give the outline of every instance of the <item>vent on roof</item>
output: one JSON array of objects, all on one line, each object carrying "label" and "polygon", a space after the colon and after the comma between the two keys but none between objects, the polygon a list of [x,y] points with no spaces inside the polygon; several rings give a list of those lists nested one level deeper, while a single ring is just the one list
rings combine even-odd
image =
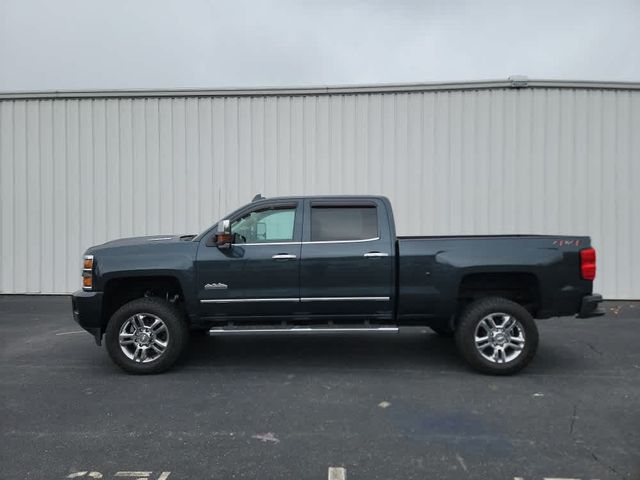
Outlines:
[{"label": "vent on roof", "polygon": [[511,86],[515,88],[525,87],[528,86],[528,80],[529,80],[527,76],[517,75],[512,75],[507,79],[511,82]]}]

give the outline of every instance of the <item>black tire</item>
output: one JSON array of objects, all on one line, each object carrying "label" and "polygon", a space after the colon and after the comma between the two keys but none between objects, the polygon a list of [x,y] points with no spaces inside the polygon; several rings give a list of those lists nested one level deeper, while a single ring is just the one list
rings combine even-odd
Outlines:
[{"label": "black tire", "polygon": [[446,327],[437,327],[431,326],[429,328],[441,337],[450,338],[454,336],[454,330],[451,329]]},{"label": "black tire", "polygon": [[[170,368],[184,351],[189,339],[189,329],[184,316],[175,305],[163,299],[151,297],[146,297],[131,301],[124,305],[115,312],[110,319],[105,332],[105,344],[107,351],[113,362],[126,371],[133,374],[154,374],[163,372]],[[119,340],[121,328],[133,315],[145,313],[155,316],[162,320],[166,326],[167,336],[167,345],[163,352],[157,358],[144,363],[135,361],[127,356],[121,347]]]},{"label": "black tire", "polygon": [[[456,345],[461,355],[472,368],[484,373],[496,375],[507,375],[515,373],[524,368],[533,358],[536,352],[539,338],[537,326],[531,314],[519,304],[501,297],[488,297],[473,302],[463,312],[456,327],[455,334]],[[475,339],[476,329],[482,320],[490,315],[501,313],[511,316],[518,321],[523,331],[524,345],[517,357],[503,363],[496,363],[484,357],[476,345]],[[494,347],[490,346],[482,351],[490,357]],[[509,352],[515,353],[517,350],[509,348]],[[518,331],[519,326],[510,332]],[[483,326],[478,332],[484,332]],[[499,314],[496,318],[500,318]]]}]

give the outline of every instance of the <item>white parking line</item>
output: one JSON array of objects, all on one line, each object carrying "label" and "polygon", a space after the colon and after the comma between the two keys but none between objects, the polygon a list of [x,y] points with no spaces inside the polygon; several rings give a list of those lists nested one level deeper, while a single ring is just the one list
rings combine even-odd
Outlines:
[{"label": "white parking line", "polygon": [[143,480],[149,478],[152,473],[151,471],[119,471],[115,473],[116,478],[117,477],[134,477],[138,480]]},{"label": "white parking line", "polygon": [[57,333],[55,334],[56,336],[67,335],[80,333],[84,333],[86,331],[82,330],[80,331],[75,331],[67,332]]},{"label": "white parking line", "polygon": [[329,467],[328,472],[328,480],[346,480],[346,469],[342,467]]},{"label": "white parking line", "polygon": [[[132,480],[153,480],[150,475],[154,472],[148,471],[119,471],[115,473],[115,477],[126,477]],[[102,479],[104,478],[102,473],[95,471],[90,472],[84,471],[70,473],[66,478],[72,478],[89,477],[93,479]],[[155,480],[168,480],[171,473],[170,471],[163,471]]]},{"label": "white parking line", "polygon": [[466,465],[462,457],[456,451],[456,455],[455,455],[458,462],[466,473],[468,473],[468,470]]}]

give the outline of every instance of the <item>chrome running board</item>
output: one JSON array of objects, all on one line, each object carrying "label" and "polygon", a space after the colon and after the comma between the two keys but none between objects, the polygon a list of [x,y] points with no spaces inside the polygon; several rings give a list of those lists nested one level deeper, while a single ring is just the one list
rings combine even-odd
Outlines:
[{"label": "chrome running board", "polygon": [[394,326],[357,327],[323,326],[313,327],[295,326],[258,328],[252,327],[229,326],[223,327],[214,327],[209,330],[209,335],[246,334],[266,333],[271,334],[275,333],[280,334],[293,334],[324,333],[398,333],[400,327]]}]

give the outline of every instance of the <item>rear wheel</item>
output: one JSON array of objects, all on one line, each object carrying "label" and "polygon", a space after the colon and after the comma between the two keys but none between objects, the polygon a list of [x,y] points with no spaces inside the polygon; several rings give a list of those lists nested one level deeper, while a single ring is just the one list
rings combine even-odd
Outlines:
[{"label": "rear wheel", "polygon": [[485,373],[499,375],[513,374],[525,367],[532,359],[536,353],[538,342],[538,331],[534,320],[529,312],[519,304],[504,298],[492,297],[475,301],[465,309],[456,327],[455,336],[457,347],[464,359],[475,369]]},{"label": "rear wheel", "polygon": [[142,374],[150,374],[163,372],[171,367],[185,349],[189,336],[189,331],[183,315],[171,302],[158,298],[147,297],[134,300],[124,305],[113,314],[107,326],[105,333],[105,344],[110,357],[116,364],[129,373]]}]

